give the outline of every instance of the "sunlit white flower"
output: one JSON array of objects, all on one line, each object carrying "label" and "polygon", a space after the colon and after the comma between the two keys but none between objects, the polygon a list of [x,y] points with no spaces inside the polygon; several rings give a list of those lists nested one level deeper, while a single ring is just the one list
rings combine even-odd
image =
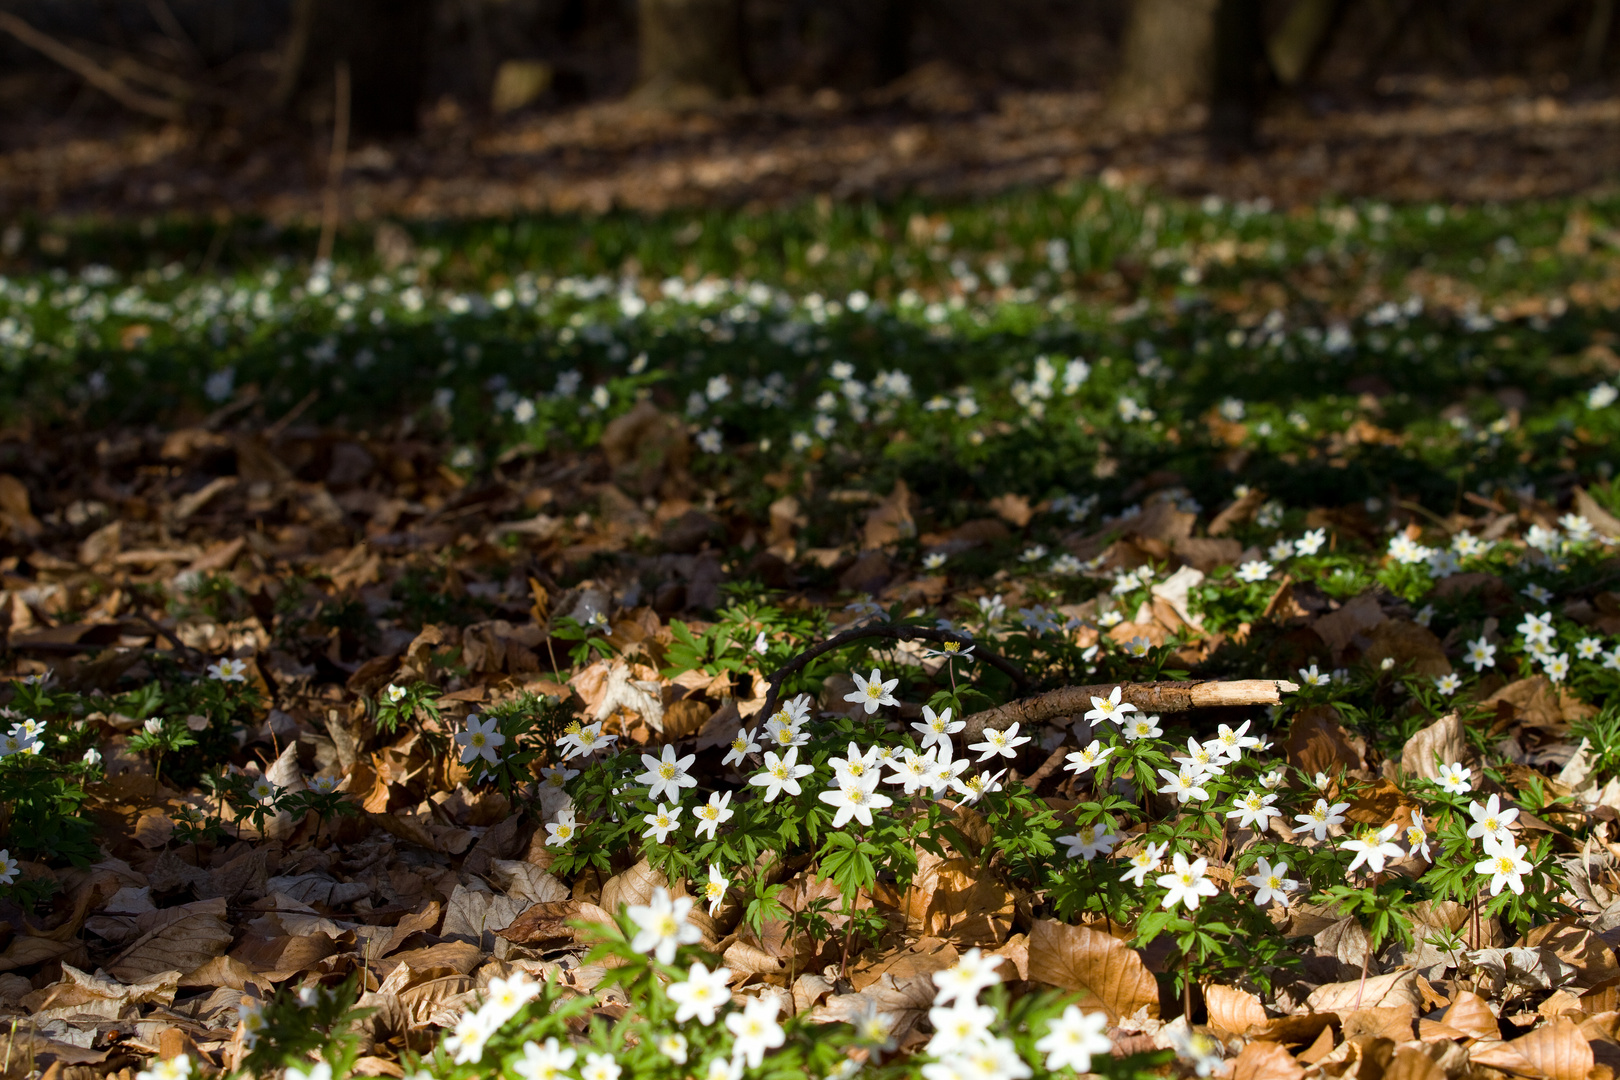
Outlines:
[{"label": "sunlit white flower", "polygon": [[228,658],[223,658],[207,667],[207,674],[212,679],[225,682],[246,682],[247,661]]},{"label": "sunlit white flower", "polygon": [[665,1033],[656,1039],[656,1046],[660,1053],[669,1058],[677,1064],[686,1064],[688,1056],[688,1042],[685,1036],[678,1033]]},{"label": "sunlit white flower", "polygon": [[[693,962],[685,980],[670,983],[665,992],[678,1007],[674,1018],[676,1023],[684,1023],[695,1018],[704,1026],[710,1026],[715,1022],[717,1010],[729,1002],[731,998],[728,985],[733,973],[727,967],[720,967],[710,972],[702,962]],[[684,1045],[681,1053],[684,1059]]]},{"label": "sunlit white flower", "polygon": [[1234,809],[1227,812],[1226,817],[1230,819],[1237,818],[1240,827],[1257,829],[1263,832],[1272,817],[1281,817],[1281,812],[1270,805],[1277,800],[1278,796],[1274,794],[1261,794],[1255,791],[1249,791],[1234,803]]},{"label": "sunlit white flower", "polygon": [[741,1012],[728,1014],[724,1021],[734,1037],[732,1054],[734,1060],[745,1060],[750,1068],[758,1068],[761,1064],[765,1051],[783,1045],[786,1035],[776,1019],[780,1006],[780,999],[774,996],[753,998]]},{"label": "sunlit white flower", "polygon": [[1158,769],[1158,773],[1166,782],[1161,788],[1157,789],[1159,793],[1174,795],[1182,805],[1193,800],[1203,801],[1209,798],[1209,791],[1202,785],[1209,777],[1204,771],[1190,763],[1182,763],[1178,771]]},{"label": "sunlit white flower", "polygon": [[1005,775],[1005,769],[992,774],[979,773],[965,779],[958,776],[951,781],[951,789],[962,795],[962,801],[972,805],[985,795],[1002,790],[1001,777]]},{"label": "sunlit white flower", "polygon": [[1295,834],[1312,832],[1318,841],[1325,841],[1329,827],[1343,823],[1345,819],[1341,812],[1349,808],[1350,803],[1339,803],[1330,805],[1325,798],[1318,798],[1312,808],[1304,814],[1296,815],[1295,820],[1303,823],[1292,830]]},{"label": "sunlit white flower", "polygon": [[662,758],[643,753],[640,759],[647,770],[634,778],[637,783],[650,785],[648,796],[649,800],[660,801],[665,797],[675,802],[680,801],[682,788],[697,786],[697,779],[687,772],[696,760],[695,753],[678,759],[673,745],[667,744],[662,748]]},{"label": "sunlit white flower", "polygon": [[1471,791],[1471,769],[1459,764],[1443,764],[1439,766],[1437,781],[1446,793],[1458,795]]},{"label": "sunlit white flower", "polygon": [[714,839],[717,827],[734,816],[736,812],[728,807],[733,793],[729,791],[723,792],[711,792],[708,802],[695,808],[694,816],[697,821],[695,835],[702,836],[706,830],[710,839]]},{"label": "sunlit white flower", "polygon": [[1141,850],[1131,855],[1127,860],[1131,868],[1120,881],[1130,881],[1138,887],[1142,887],[1148,874],[1155,873],[1162,867],[1164,855],[1168,849],[1168,841],[1156,845],[1149,843]]},{"label": "sunlit white flower", "polygon": [[1216,738],[1207,741],[1203,744],[1212,752],[1218,754],[1227,761],[1235,762],[1240,758],[1243,750],[1259,746],[1260,741],[1257,737],[1246,735],[1251,721],[1245,721],[1236,730],[1225,724],[1219,724]]},{"label": "sunlit white flower", "polygon": [[1585,660],[1595,659],[1602,654],[1602,643],[1599,639],[1592,637],[1584,637],[1575,645],[1575,652],[1578,659]]},{"label": "sunlit white flower", "polygon": [[1436,690],[1440,695],[1450,697],[1461,687],[1461,678],[1453,672],[1439,677],[1435,681]]},{"label": "sunlit white flower", "polygon": [[1512,842],[1513,835],[1509,827],[1519,816],[1518,808],[1502,809],[1497,794],[1491,794],[1484,805],[1472,800],[1467,810],[1473,820],[1467,834],[1470,838],[1491,840],[1500,844]]},{"label": "sunlit white flower", "polygon": [[1354,853],[1355,857],[1346,869],[1347,874],[1351,873],[1364,864],[1375,874],[1383,872],[1387,860],[1400,858],[1405,854],[1400,847],[1392,842],[1400,830],[1399,824],[1391,824],[1376,832],[1367,831],[1342,843],[1344,849]]},{"label": "sunlit white flower", "polygon": [[1295,552],[1300,556],[1310,556],[1316,554],[1326,542],[1326,533],[1324,528],[1306,531],[1301,538],[1294,543]]},{"label": "sunlit white flower", "polygon": [[511,1064],[512,1071],[525,1080],[560,1080],[572,1066],[577,1057],[577,1051],[570,1047],[562,1047],[556,1037],[549,1037],[543,1045],[529,1039],[520,1047],[522,1056]]},{"label": "sunlit white flower", "polygon": [[1469,663],[1478,672],[1487,667],[1493,667],[1495,663],[1496,646],[1487,642],[1486,638],[1481,636],[1470,643],[1464,657],[1465,662]]},{"label": "sunlit white flower", "polygon": [[150,1063],[148,1067],[136,1073],[136,1080],[187,1080],[192,1074],[192,1060],[187,1054],[179,1054],[167,1060],[156,1060]]},{"label": "sunlit white flower", "polygon": [[586,1062],[580,1069],[581,1080],[619,1080],[623,1069],[611,1054],[595,1053],[587,1053]]},{"label": "sunlit white flower", "polygon": [[1123,734],[1127,741],[1133,742],[1141,740],[1160,737],[1163,733],[1159,726],[1160,717],[1156,714],[1140,714],[1127,718],[1123,723]]},{"label": "sunlit white flower", "polygon": [[457,1064],[479,1063],[486,1045],[496,1026],[491,1024],[492,1016],[476,1010],[464,1013],[450,1034],[443,1039],[442,1047],[452,1055],[452,1061]]},{"label": "sunlit white flower", "polygon": [[1555,684],[1563,682],[1570,670],[1570,661],[1567,652],[1548,656],[1543,661],[1543,669],[1549,681]]},{"label": "sunlit white flower", "polygon": [[982,742],[968,746],[969,750],[981,751],[978,761],[982,762],[997,756],[1012,759],[1017,758],[1017,748],[1031,741],[1027,736],[1022,737],[1018,736],[1019,724],[1015,722],[1005,731],[987,728],[982,731]]},{"label": "sunlit white flower", "polygon": [[1415,856],[1420,856],[1426,860],[1431,860],[1428,835],[1423,826],[1423,816],[1421,810],[1413,810],[1411,816],[1412,824],[1403,831],[1408,847],[1408,854]]},{"label": "sunlit white flower", "polygon": [[1274,569],[1270,563],[1262,561],[1250,561],[1242,564],[1235,573],[1237,580],[1247,583],[1255,583],[1265,580]]},{"label": "sunlit white flower", "polygon": [[885,763],[894,771],[884,779],[889,783],[901,786],[906,795],[914,795],[924,786],[931,786],[930,777],[934,761],[932,751],[927,754],[920,754],[906,747],[899,755]]},{"label": "sunlit white flower", "polygon": [[718,911],[724,899],[730,883],[729,879],[722,875],[717,865],[710,863],[708,880],[702,884],[702,898],[709,903],[709,914],[712,918]]},{"label": "sunlit white flower", "polygon": [[1082,1013],[1078,1006],[1070,1004],[1062,1015],[1048,1022],[1048,1033],[1035,1043],[1035,1049],[1046,1055],[1046,1068],[1054,1073],[1069,1067],[1082,1074],[1090,1072],[1093,1057],[1110,1053],[1113,1046],[1111,1039],[1105,1034],[1108,1027],[1108,1015],[1104,1012]]},{"label": "sunlit white flower", "polygon": [[1168,910],[1181,903],[1190,911],[1196,910],[1202,898],[1216,896],[1219,888],[1207,876],[1207,859],[1201,858],[1190,862],[1184,853],[1176,852],[1172,858],[1172,870],[1157,879],[1157,884],[1168,891],[1161,905]]},{"label": "sunlit white flower", "polygon": [[555,823],[546,823],[547,834],[546,846],[564,847],[573,839],[577,832],[577,824],[571,811],[563,815],[559,815],[559,821]]},{"label": "sunlit white flower", "polygon": [[1516,845],[1510,840],[1502,842],[1492,839],[1485,843],[1487,858],[1475,865],[1476,873],[1491,876],[1490,892],[1494,896],[1499,895],[1504,885],[1510,888],[1515,894],[1522,895],[1524,891],[1522,875],[1531,872],[1533,866],[1524,859],[1528,849],[1525,845]]},{"label": "sunlit white flower", "polygon": [[1067,754],[1065,770],[1080,775],[1099,764],[1113,752],[1113,747],[1104,748],[1099,740],[1093,740],[1090,745],[1078,751]]},{"label": "sunlit white flower", "polygon": [[[841,830],[852,818],[865,827],[873,825],[872,811],[893,805],[893,800],[888,796],[867,788],[859,783],[839,784],[818,794],[818,799],[834,807],[836,811],[830,827]],[[873,778],[875,783],[877,777],[875,772]]]},{"label": "sunlit white flower", "polygon": [[798,747],[793,747],[780,756],[770,751],[764,753],[765,770],[749,779],[749,785],[765,787],[765,802],[772,802],[785,791],[791,795],[799,795],[802,789],[798,781],[814,772],[813,766],[797,764]]},{"label": "sunlit white flower", "polygon": [[1125,724],[1125,714],[1137,711],[1137,707],[1130,703],[1122,703],[1123,688],[1117,685],[1106,699],[1093,696],[1091,699],[1092,709],[1085,714],[1084,718],[1088,720],[1105,720],[1121,725]]},{"label": "sunlit white flower", "polygon": [[659,843],[666,843],[669,833],[679,828],[678,820],[683,809],[679,804],[667,808],[660,800],[653,812],[643,816],[642,820],[648,825],[648,829],[642,834],[642,838],[653,838]]},{"label": "sunlit white flower", "polygon": [[1258,890],[1253,900],[1257,906],[1264,907],[1274,901],[1286,907],[1290,904],[1289,894],[1299,886],[1298,882],[1285,876],[1288,868],[1286,862],[1280,862],[1273,866],[1265,857],[1259,857],[1256,861],[1254,874],[1244,879]]},{"label": "sunlit white flower", "polygon": [[974,999],[963,997],[949,1005],[936,1005],[929,1010],[928,1017],[936,1032],[926,1046],[926,1053],[941,1058],[949,1057],[962,1049],[987,1037],[992,1024],[997,1020],[997,1011],[991,1006],[978,1004]]},{"label": "sunlit white flower", "polygon": [[1066,846],[1068,858],[1082,858],[1086,861],[1092,861],[1098,854],[1109,855],[1121,837],[1105,830],[1101,824],[1078,826],[1075,834],[1056,837],[1056,842]]},{"label": "sunlit white flower", "polygon": [[1551,643],[1557,635],[1552,625],[1552,616],[1550,612],[1545,612],[1539,615],[1527,613],[1516,629],[1530,642],[1546,645]]},{"label": "sunlit white flower", "polygon": [[1317,664],[1313,663],[1308,669],[1303,668],[1299,669],[1300,680],[1308,686],[1323,686],[1331,684],[1332,680],[1331,674],[1319,672]]},{"label": "sunlit white flower", "polygon": [[737,735],[730,743],[722,763],[727,766],[740,765],[746,758],[750,754],[759,752],[761,748],[759,743],[754,741],[754,733],[747,729],[740,729]]},{"label": "sunlit white flower", "polygon": [[898,686],[899,678],[884,681],[880,671],[874,667],[869,678],[864,678],[857,672],[850,673],[857,689],[845,696],[844,701],[862,705],[867,715],[875,713],[880,706],[898,706],[898,702],[892,695],[892,690]]},{"label": "sunlit white flower", "polygon": [[956,964],[949,968],[934,972],[931,978],[937,989],[935,1000],[936,1004],[946,1004],[957,1000],[974,1001],[980,992],[1002,980],[994,971],[1004,958],[998,955],[985,954],[978,948],[971,948],[960,955]]},{"label": "sunlit white flower", "polygon": [[667,889],[659,887],[654,892],[648,905],[628,905],[627,914],[638,930],[631,942],[631,948],[637,952],[654,954],[660,963],[668,964],[673,962],[677,948],[685,944],[695,944],[703,938],[699,928],[688,920],[694,901],[688,897],[671,898]]}]

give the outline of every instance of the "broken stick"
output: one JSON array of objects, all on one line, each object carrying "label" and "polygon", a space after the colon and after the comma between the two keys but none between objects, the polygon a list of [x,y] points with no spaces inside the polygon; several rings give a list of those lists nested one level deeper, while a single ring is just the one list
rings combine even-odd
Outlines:
[{"label": "broken stick", "polygon": [[1297,684],[1284,680],[1236,680],[1232,681],[1166,681],[1151,683],[1122,683],[1064,687],[1033,697],[1011,702],[967,717],[965,729],[956,737],[963,741],[978,737],[987,728],[1003,730],[1015,722],[1026,728],[1059,717],[1085,713],[1092,708],[1092,698],[1108,699],[1116,687],[1122,689],[1122,701],[1149,713],[1171,713],[1203,708],[1281,704],[1281,694],[1298,690]]}]

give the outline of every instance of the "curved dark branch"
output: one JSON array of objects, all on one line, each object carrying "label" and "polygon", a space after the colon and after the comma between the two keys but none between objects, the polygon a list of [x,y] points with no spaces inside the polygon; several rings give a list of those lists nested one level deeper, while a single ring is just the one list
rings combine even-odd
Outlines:
[{"label": "curved dark branch", "polygon": [[768,719],[778,709],[781,685],[787,677],[803,669],[814,659],[854,642],[865,639],[885,639],[901,641],[922,640],[943,643],[954,642],[964,647],[974,646],[973,659],[981,660],[1007,675],[1020,688],[1028,686],[1028,678],[1020,668],[998,655],[987,650],[969,634],[906,624],[874,623],[854,627],[837,634],[804,651],[772,673],[769,679],[769,688],[761,714]]}]

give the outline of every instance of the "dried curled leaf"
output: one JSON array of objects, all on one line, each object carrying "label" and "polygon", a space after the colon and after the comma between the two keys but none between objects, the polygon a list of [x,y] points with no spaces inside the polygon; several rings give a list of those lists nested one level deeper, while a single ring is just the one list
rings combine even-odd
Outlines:
[{"label": "dried curled leaf", "polygon": [[1234,987],[1211,983],[1204,988],[1204,997],[1211,1027],[1235,1035],[1242,1035],[1255,1027],[1265,1025],[1269,1019],[1259,998],[1253,994]]},{"label": "dried curled leaf", "polygon": [[1102,1007],[1114,1023],[1145,1008],[1149,1017],[1159,1016],[1159,987],[1138,952],[1110,934],[1049,920],[1037,920],[1031,930],[1029,944],[1029,980],[1081,993],[1081,1007]]},{"label": "dried curled leaf", "polygon": [[1304,1070],[1285,1047],[1276,1042],[1264,1041],[1255,1041],[1247,1044],[1233,1063],[1232,1080],[1302,1080]]},{"label": "dried curled leaf", "polygon": [[1458,714],[1454,710],[1413,735],[1404,745],[1401,756],[1401,769],[1407,778],[1420,777],[1431,780],[1437,779],[1439,765],[1460,763],[1468,748]]}]

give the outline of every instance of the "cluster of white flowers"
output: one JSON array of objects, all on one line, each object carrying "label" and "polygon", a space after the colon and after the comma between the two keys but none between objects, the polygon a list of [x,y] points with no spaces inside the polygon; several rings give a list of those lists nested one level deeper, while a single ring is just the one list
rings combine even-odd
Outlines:
[{"label": "cluster of white flowers", "polygon": [[[37,755],[43,752],[43,739],[47,725],[31,718],[22,718],[13,723],[4,735],[0,737],[0,758],[8,757],[15,754],[26,754]],[[4,710],[11,716],[17,716],[15,712]]]}]

